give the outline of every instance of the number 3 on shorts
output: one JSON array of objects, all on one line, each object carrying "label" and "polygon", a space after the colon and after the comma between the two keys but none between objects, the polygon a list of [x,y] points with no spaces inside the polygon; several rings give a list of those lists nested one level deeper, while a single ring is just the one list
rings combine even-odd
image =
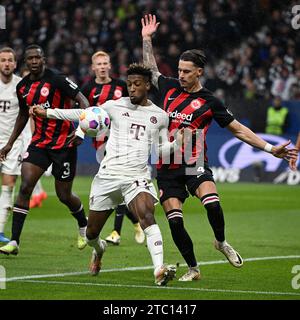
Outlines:
[{"label": "number 3 on shorts", "polygon": [[64,162],[63,165],[65,170],[64,170],[62,175],[61,178],[64,179],[69,177],[71,172],[70,171],[70,162]]}]

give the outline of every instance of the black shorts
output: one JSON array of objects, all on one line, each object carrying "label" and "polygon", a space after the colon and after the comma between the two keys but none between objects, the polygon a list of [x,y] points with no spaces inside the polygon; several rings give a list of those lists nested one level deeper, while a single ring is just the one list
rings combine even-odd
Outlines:
[{"label": "black shorts", "polygon": [[166,200],[170,198],[177,198],[183,203],[189,195],[188,190],[194,197],[196,190],[200,184],[206,181],[214,182],[213,175],[211,170],[208,165],[204,165],[204,170],[201,174],[197,175],[185,175],[185,168],[165,170],[158,170],[157,177],[157,182],[160,194],[160,202],[161,204]]},{"label": "black shorts", "polygon": [[36,165],[46,171],[52,163],[52,174],[56,180],[65,182],[69,182],[73,180],[75,176],[76,172],[77,156],[77,149],[76,147],[60,149],[56,150],[41,148],[31,145],[30,144],[23,158],[23,162],[28,162]]}]

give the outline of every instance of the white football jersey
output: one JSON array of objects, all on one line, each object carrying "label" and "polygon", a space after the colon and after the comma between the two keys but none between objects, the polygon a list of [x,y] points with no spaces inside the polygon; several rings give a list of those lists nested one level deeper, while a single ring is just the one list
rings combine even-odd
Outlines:
[{"label": "white football jersey", "polygon": [[[151,152],[152,145],[159,146],[158,150],[164,154],[168,154],[178,147],[175,141],[170,143],[168,139],[168,128],[169,118],[166,112],[148,100],[149,105],[145,106],[131,104],[129,97],[124,97],[117,100],[109,100],[100,106],[108,113],[111,121],[111,126],[108,140],[106,144],[106,153],[101,163],[98,174],[108,174],[128,176],[140,176],[149,177],[148,159]],[[79,119],[82,109],[47,109],[47,117],[57,119],[74,121]]]},{"label": "white football jersey", "polygon": [[98,174],[106,173],[131,176],[142,175],[148,175],[148,161],[153,143],[158,143],[158,138],[162,131],[168,128],[169,117],[163,110],[150,101],[148,106],[133,105],[130,101],[130,97],[124,97],[114,101],[110,100],[100,106],[109,114],[111,121],[111,125],[109,137],[106,146],[106,154],[101,163]]},{"label": "white football jersey", "polygon": [[[19,105],[17,96],[16,91],[16,87],[21,78],[13,74],[12,81],[6,84],[0,79],[0,141],[4,142],[8,140],[13,130],[19,111]],[[24,134],[31,135],[30,128],[29,126],[26,126],[21,134],[18,139],[23,139]]]}]

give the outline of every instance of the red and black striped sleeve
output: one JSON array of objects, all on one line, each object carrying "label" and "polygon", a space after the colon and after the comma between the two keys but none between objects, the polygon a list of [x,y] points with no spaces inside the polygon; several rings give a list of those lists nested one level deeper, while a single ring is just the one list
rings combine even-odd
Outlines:
[{"label": "red and black striped sleeve", "polygon": [[20,108],[23,108],[28,109],[26,102],[26,101],[23,97],[26,85],[24,81],[21,80],[17,85],[16,87],[16,91],[19,105]]},{"label": "red and black striped sleeve", "polygon": [[225,107],[224,103],[222,101],[215,97],[213,97],[211,101],[210,100],[209,105],[211,109],[214,120],[218,123],[219,126],[223,128],[230,124],[235,119],[232,113],[229,109]]},{"label": "red and black striped sleeve", "polygon": [[72,80],[67,77],[60,75],[55,75],[54,77],[54,81],[55,85],[64,95],[72,99],[74,99],[80,90],[79,89],[78,85],[72,81]]}]

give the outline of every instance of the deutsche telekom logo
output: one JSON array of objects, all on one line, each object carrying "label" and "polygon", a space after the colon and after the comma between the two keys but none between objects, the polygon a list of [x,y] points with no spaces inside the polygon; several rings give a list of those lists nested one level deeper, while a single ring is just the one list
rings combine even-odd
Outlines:
[{"label": "deutsche telekom logo", "polygon": [[0,29],[6,29],[6,11],[4,6],[0,6]]}]

